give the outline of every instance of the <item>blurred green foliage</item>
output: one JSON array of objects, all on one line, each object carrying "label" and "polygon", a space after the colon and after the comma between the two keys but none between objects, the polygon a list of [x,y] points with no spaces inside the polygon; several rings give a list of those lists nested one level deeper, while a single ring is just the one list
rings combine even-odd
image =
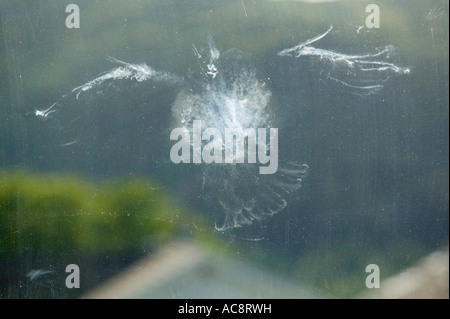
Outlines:
[{"label": "blurred green foliage", "polygon": [[175,217],[176,209],[161,189],[144,179],[110,181],[97,184],[87,182],[74,175],[52,173],[48,174],[40,174],[24,171],[0,172],[0,255],[16,256],[29,250],[46,253],[79,252],[94,254],[134,250],[144,244],[151,246],[162,242],[171,237],[176,229]]}]

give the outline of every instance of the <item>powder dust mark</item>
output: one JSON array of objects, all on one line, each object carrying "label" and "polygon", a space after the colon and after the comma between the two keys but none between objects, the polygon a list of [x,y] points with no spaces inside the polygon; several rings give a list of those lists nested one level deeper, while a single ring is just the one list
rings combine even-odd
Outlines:
[{"label": "powder dust mark", "polygon": [[208,44],[209,44],[210,52],[210,59],[208,64],[207,65],[208,70],[209,71],[205,72],[213,78],[217,77],[218,71],[218,70],[216,66],[215,67],[215,62],[219,59],[220,55],[220,51],[215,47],[215,44],[212,38],[210,38]]},{"label": "powder dust mark", "polygon": [[390,45],[385,46],[374,53],[355,55],[344,54],[337,52],[313,47],[312,44],[322,39],[332,31],[333,27],[331,25],[327,31],[301,43],[291,48],[284,49],[278,53],[279,56],[299,58],[307,56],[317,58],[313,63],[320,62],[322,70],[328,73],[328,78],[336,82],[349,88],[357,90],[364,94],[369,94],[374,93],[384,87],[384,83],[394,75],[405,75],[410,73],[409,68],[401,67],[387,61],[394,52],[394,47]]},{"label": "powder dust mark", "polygon": [[74,144],[79,142],[78,138],[77,140],[76,140],[66,143],[60,145],[61,147],[65,147],[69,146],[74,145]]},{"label": "powder dust mark", "polygon": [[242,237],[236,237],[241,240],[255,242],[262,241],[266,239],[265,237],[247,238],[243,237]]},{"label": "powder dust mark", "polygon": [[426,19],[427,21],[431,21],[441,17],[444,16],[445,12],[445,9],[436,5],[435,7],[431,8],[427,15],[426,14]]},{"label": "powder dust mark", "polygon": [[435,40],[433,27],[430,27],[430,30],[432,42],[434,58],[434,63],[436,79],[439,80],[438,62],[436,50],[436,44]]},{"label": "powder dust mark", "polygon": [[[260,79],[248,56],[235,49],[228,50],[222,54],[217,48],[212,38],[208,40],[209,51],[199,51],[193,43],[192,49],[195,56],[203,61],[199,64],[202,76],[188,81],[177,75],[156,70],[146,64],[132,64],[110,57],[110,61],[120,65],[75,88],[45,109],[36,110],[35,115],[42,119],[55,119],[59,122],[70,124],[77,116],[70,113],[60,112],[70,97],[76,101],[82,93],[97,88],[101,88],[113,81],[119,80],[152,81],[161,82],[174,87],[176,96],[175,102],[171,105],[173,118],[173,127],[191,130],[194,120],[201,120],[203,127],[215,128],[224,136],[224,130],[270,128],[277,127],[276,116],[273,112],[274,106],[271,100],[272,93],[264,81]],[[260,163],[235,164],[199,164],[199,176],[203,181],[198,190],[207,211],[217,215],[210,217],[216,220],[216,230],[222,231],[245,226],[262,221],[280,212],[287,206],[292,194],[300,188],[303,179],[307,176],[309,166],[296,162],[287,162],[280,160],[277,173],[268,175],[260,174]],[[60,147],[69,147],[79,142],[80,138],[71,137]],[[90,134],[75,127],[74,133]],[[266,149],[266,141],[256,146]],[[192,224],[195,229],[201,230],[198,226]],[[220,149],[225,149],[225,145],[220,145]]]},{"label": "powder dust mark", "polygon": [[[276,115],[272,114],[273,106],[270,101],[272,93],[264,82],[259,79],[247,56],[237,50],[232,49],[221,54],[210,40],[210,56],[209,64],[214,66],[214,73],[204,79],[199,87],[193,89],[189,87],[183,88],[178,94],[172,108],[174,122],[173,127],[182,128],[186,131],[192,131],[193,120],[202,120],[202,126],[216,128],[224,136],[225,130],[230,129],[265,128],[276,127]],[[216,231],[226,231],[260,222],[282,211],[287,205],[291,194],[300,188],[302,181],[308,173],[308,165],[293,162],[280,162],[278,170],[273,176],[259,174],[259,164],[220,164],[214,163],[201,165],[202,182],[199,191],[208,210],[217,213],[216,224]],[[218,145],[217,149],[226,149],[226,144]]]},{"label": "powder dust mark", "polygon": [[319,35],[300,44],[291,48],[285,49],[279,52],[278,55],[281,56],[292,56],[299,57],[303,52],[304,48],[308,45],[313,43],[321,39],[327,35],[327,34],[334,28],[330,25],[329,29],[324,33]]},{"label": "powder dust mark", "polygon": [[32,270],[26,275],[32,284],[34,284],[38,286],[49,287],[54,283],[55,277],[55,272],[51,270],[45,270],[40,269],[36,270]]},{"label": "powder dust mark", "polygon": [[108,57],[112,61],[123,65],[123,67],[119,67],[110,71],[105,74],[86,83],[80,86],[73,89],[72,92],[77,92],[77,99],[81,92],[89,90],[95,86],[99,85],[106,81],[111,79],[115,80],[120,79],[134,79],[139,82],[149,80],[153,80],[159,82],[165,82],[171,84],[175,84],[182,82],[182,78],[178,76],[169,73],[157,71],[145,64],[133,64],[121,61],[112,57]]},{"label": "powder dust mark", "polygon": [[200,59],[203,57],[201,55],[194,44],[192,44],[193,50],[194,53],[197,58]]},{"label": "powder dust mark", "polygon": [[[56,102],[51,105],[51,106],[44,110],[35,110],[35,114],[37,117],[46,118],[52,113],[57,111],[52,108],[54,107],[59,103],[57,102]],[[64,95],[63,98],[65,97]]]},{"label": "powder dust mark", "polygon": [[382,85],[377,85],[365,86],[361,86],[351,85],[345,82],[335,78],[331,76],[328,78],[342,85],[353,89],[368,90],[371,92],[374,92],[380,90],[385,86]]},{"label": "powder dust mark", "polygon": [[[201,71],[200,74],[204,74],[208,75],[213,78],[217,77],[218,71],[218,70],[215,64],[217,60],[218,60],[220,56],[220,52],[216,47],[213,39],[209,37],[208,41],[209,51],[209,60],[202,60],[203,64],[201,67]],[[199,59],[203,59],[203,57],[199,52],[195,45],[193,44],[192,43],[193,51],[194,55]],[[204,65],[206,64],[206,70],[203,65]]]},{"label": "powder dust mark", "polygon": [[111,62],[123,65],[113,69],[75,88],[68,94],[62,96],[61,98],[46,109],[42,110],[35,110],[35,116],[42,118],[47,118],[51,114],[57,111],[58,106],[61,106],[63,100],[75,94],[76,99],[78,99],[81,93],[88,91],[103,84],[108,81],[113,80],[120,80],[122,79],[135,80],[139,82],[150,80],[158,82],[163,82],[170,85],[178,85],[183,83],[184,79],[177,75],[166,72],[157,71],[146,64],[134,64],[125,62],[112,57],[108,57]]},{"label": "powder dust mark", "polygon": [[430,9],[425,17],[425,19],[428,23],[430,30],[431,40],[433,49],[434,59],[434,65],[436,77],[437,80],[439,80],[438,60],[437,55],[438,50],[437,47],[435,39],[434,28],[433,28],[435,21],[444,16],[446,12],[445,8],[441,7],[437,4],[436,6]]},{"label": "powder dust mark", "polygon": [[[208,40],[209,52],[209,60],[203,60],[203,65],[202,64],[200,74],[204,74],[208,75],[213,78],[217,77],[218,71],[218,70],[215,64],[217,60],[218,60],[220,56],[220,52],[216,47],[214,41],[212,37],[211,36]],[[196,46],[192,43],[192,50],[195,56],[199,59],[203,59],[203,57],[200,53]],[[205,68],[204,65],[206,65],[206,70]],[[203,53],[203,48],[202,51]]]},{"label": "powder dust mark", "polygon": [[243,0],[241,0],[242,6],[246,17],[248,17],[247,11]]}]

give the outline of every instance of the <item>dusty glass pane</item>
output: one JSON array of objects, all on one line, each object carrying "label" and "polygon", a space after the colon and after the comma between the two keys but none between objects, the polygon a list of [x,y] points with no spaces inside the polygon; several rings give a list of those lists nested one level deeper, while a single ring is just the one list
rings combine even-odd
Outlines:
[{"label": "dusty glass pane", "polygon": [[[448,54],[448,1],[260,1],[252,0],[218,1],[195,0],[191,1],[75,1],[71,3],[45,0],[0,2],[0,298],[140,297],[145,298],[260,298],[311,298],[392,297],[388,278],[415,265],[439,274],[438,279],[448,277]],[[422,288],[408,296],[448,297],[448,279],[447,285]],[[422,259],[438,250],[432,259]]]}]

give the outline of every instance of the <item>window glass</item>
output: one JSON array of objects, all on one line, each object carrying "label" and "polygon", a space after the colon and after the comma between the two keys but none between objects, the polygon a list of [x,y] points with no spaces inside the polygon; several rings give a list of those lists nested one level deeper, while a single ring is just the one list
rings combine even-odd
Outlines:
[{"label": "window glass", "polygon": [[[51,0],[13,1],[0,0],[0,298],[66,298],[95,297],[182,298],[342,298],[390,296],[389,278],[411,267],[425,265],[426,256],[436,251],[444,255],[448,245],[449,188],[448,1],[388,0],[366,1],[209,0],[55,1]],[[431,270],[448,277],[448,260],[432,254],[440,261]],[[425,290],[425,297],[448,296],[448,280],[444,287]]]}]

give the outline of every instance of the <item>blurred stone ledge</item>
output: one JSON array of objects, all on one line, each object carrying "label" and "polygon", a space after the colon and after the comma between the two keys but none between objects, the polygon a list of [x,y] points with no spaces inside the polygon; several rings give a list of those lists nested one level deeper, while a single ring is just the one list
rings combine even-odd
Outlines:
[{"label": "blurred stone ledge", "polygon": [[425,257],[414,266],[407,269],[397,275],[381,280],[380,288],[376,289],[371,289],[367,292],[362,293],[358,298],[383,299],[449,299],[449,252],[447,246],[446,250],[437,251]]},{"label": "blurred stone ledge", "polygon": [[324,298],[314,293],[310,287],[298,285],[288,278],[261,265],[255,265],[245,257],[231,256],[223,251],[212,251],[194,243],[172,243],[163,247],[160,251],[145,258],[105,282],[86,294],[81,298],[94,299],[166,299],[170,298],[181,299],[277,299],[301,299]]}]

